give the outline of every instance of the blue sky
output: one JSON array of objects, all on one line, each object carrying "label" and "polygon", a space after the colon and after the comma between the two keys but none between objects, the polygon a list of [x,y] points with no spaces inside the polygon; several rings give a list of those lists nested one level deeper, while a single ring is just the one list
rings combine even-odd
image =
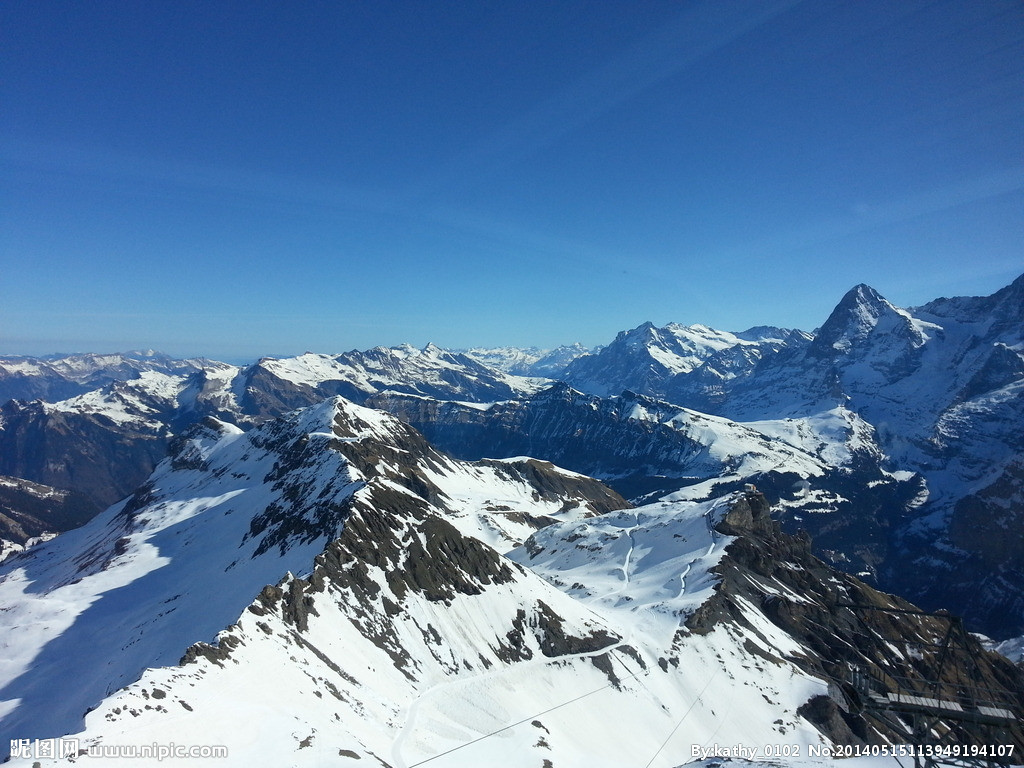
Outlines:
[{"label": "blue sky", "polygon": [[939,296],[990,294],[1024,271],[1024,6],[1018,0],[678,2],[74,2],[6,0],[0,14],[0,355],[147,348],[230,360],[430,341],[446,347],[602,343],[643,321],[701,323],[733,331],[764,323],[813,330],[851,286],[866,281],[898,305],[911,306]]}]

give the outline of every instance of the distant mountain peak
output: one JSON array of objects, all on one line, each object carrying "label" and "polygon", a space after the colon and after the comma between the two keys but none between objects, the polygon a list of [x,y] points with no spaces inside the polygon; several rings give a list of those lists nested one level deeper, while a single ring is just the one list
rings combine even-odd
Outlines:
[{"label": "distant mountain peak", "polygon": [[559,378],[570,363],[577,358],[592,352],[577,342],[569,345],[562,345],[550,349],[533,346],[529,347],[510,347],[488,348],[477,347],[455,351],[456,354],[462,355],[491,368],[515,375],[548,378]]},{"label": "distant mountain peak", "polygon": [[862,283],[857,285],[846,293],[817,333],[814,345],[818,351],[845,350],[869,335],[883,315],[897,312],[896,308],[872,287]]},{"label": "distant mountain peak", "polygon": [[856,307],[880,310],[893,306],[876,290],[867,284],[861,283],[848,290],[835,309],[852,309]]}]

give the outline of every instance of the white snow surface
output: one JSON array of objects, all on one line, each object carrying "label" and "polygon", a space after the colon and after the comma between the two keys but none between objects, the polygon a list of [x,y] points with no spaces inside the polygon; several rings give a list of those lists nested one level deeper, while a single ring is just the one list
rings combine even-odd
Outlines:
[{"label": "white snow surface", "polygon": [[[582,503],[568,504],[561,498],[547,500],[536,498],[535,489],[521,480],[510,480],[508,476],[492,466],[459,462],[450,462],[441,467],[424,467],[424,475],[440,488],[447,498],[451,509],[446,518],[464,535],[480,540],[502,553],[519,545],[536,530],[536,525],[528,522],[528,517],[543,517],[559,521],[576,520],[593,514]],[[516,460],[502,460],[510,464]]]},{"label": "white snow surface", "polygon": [[[595,518],[567,505],[534,500],[526,485],[511,480],[497,467],[434,459],[425,464],[448,509],[432,508],[465,534],[505,550],[528,533],[515,519],[519,513],[563,518],[509,553],[512,579],[438,602],[410,590],[396,613],[381,601],[391,584],[384,569],[366,561],[366,577],[381,589],[373,605],[332,581],[312,594],[307,627],[302,631],[278,612],[245,610],[264,584],[290,585],[338,530],[288,536],[283,546],[259,547],[274,530],[253,525],[258,515],[295,488],[306,498],[337,503],[356,494],[372,502],[368,482],[333,447],[338,441],[387,440],[402,426],[389,416],[336,399],[244,434],[227,424],[197,435],[178,458],[179,468],[164,462],[152,476],[150,495],[115,505],[93,522],[0,566],[0,730],[4,739],[73,735],[83,747],[131,748],[154,744],[225,745],[230,755],[220,765],[366,765],[382,761],[394,766],[537,766],[547,759],[560,766],[678,765],[690,761],[692,744],[820,744],[823,738],[795,710],[826,687],[788,663],[774,664],[748,653],[743,644],[753,641],[780,657],[800,649],[749,605],[753,633],[725,624],[705,635],[678,633],[683,621],[712,593],[716,578],[711,572],[730,540],[712,530],[723,503],[666,502]],[[553,616],[567,637],[607,636],[590,650],[548,656],[542,644],[544,616]],[[220,662],[204,658],[175,667],[188,645],[215,637],[231,652]],[[420,536],[413,521],[395,518],[399,539]],[[136,756],[117,765],[156,766],[160,758]],[[288,450],[290,470],[277,481],[282,450]],[[11,765],[28,767],[35,759],[14,758]],[[509,651],[517,625],[519,651]],[[66,761],[41,759],[41,765],[64,765]]]},{"label": "white snow surface", "polygon": [[[716,744],[799,745],[803,751],[823,740],[795,711],[807,698],[824,692],[826,686],[786,663],[776,665],[751,656],[742,645],[753,637],[731,626],[683,638],[675,636],[682,620],[710,594],[714,578],[709,572],[730,540],[710,530],[717,511],[711,504],[662,504],[601,518],[557,524],[538,533],[532,543],[545,549],[531,559],[523,548],[513,558],[535,570],[521,570],[513,582],[488,587],[482,595],[460,595],[446,606],[411,595],[391,624],[410,660],[404,675],[383,649],[363,635],[350,615],[351,597],[333,585],[316,595],[307,630],[300,633],[277,615],[255,616],[245,612],[227,634],[239,641],[222,665],[202,658],[187,666],[150,669],[137,681],[109,697],[87,716],[85,731],[75,735],[82,747],[164,744],[225,745],[230,753],[223,765],[361,765],[385,762],[398,768],[417,766],[537,766],[547,759],[558,766],[675,766],[692,761],[693,744],[708,749]],[[560,616],[567,634],[603,628],[619,638],[603,649],[546,657],[532,631],[523,636],[529,659],[506,661],[495,654],[517,612],[532,621],[541,603]],[[763,619],[757,628],[777,653],[792,652],[792,641]],[[125,765],[157,766],[156,758],[139,758]],[[383,587],[386,575],[371,567],[369,572]]]},{"label": "white snow surface", "polygon": [[652,635],[658,647],[669,648],[681,622],[710,597],[717,581],[709,572],[720,560],[732,538],[713,531],[719,511],[728,505],[731,497],[699,504],[684,502],[663,502],[542,529],[532,536],[527,546],[512,551],[509,556],[609,618],[613,625],[626,629],[627,636]]},{"label": "white snow surface", "polygon": [[[244,434],[225,423],[219,440],[193,440],[192,457],[206,462],[209,470],[175,469],[166,459],[150,478],[151,496],[139,509],[132,509],[132,498],[117,503],[88,524],[34,548],[23,557],[10,557],[0,568],[0,649],[1,732],[31,737],[73,730],[85,710],[113,690],[137,678],[144,668],[175,663],[190,644],[211,638],[233,620],[264,584],[276,582],[286,571],[304,571],[337,531],[326,531],[305,541],[293,541],[284,553],[275,547],[257,554],[263,535],[249,535],[254,516],[281,500],[286,487],[269,479],[278,455],[259,446],[274,426]],[[358,489],[361,479],[338,453],[324,450],[315,463],[297,469],[293,482],[302,482],[325,503],[339,502]],[[317,423],[330,430],[333,407],[303,411],[297,428],[308,431]]]},{"label": "white snow surface", "polygon": [[357,390],[369,394],[395,389],[403,390],[411,386],[419,388],[437,387],[456,395],[461,386],[454,383],[453,373],[465,377],[465,394],[470,394],[473,382],[481,377],[507,386],[511,391],[522,394],[532,394],[547,384],[547,380],[512,375],[496,369],[469,368],[464,360],[432,344],[421,349],[406,344],[393,347],[377,347],[366,352],[335,355],[308,353],[291,358],[261,360],[259,365],[280,379],[299,385],[315,387],[326,382],[346,382]]},{"label": "white snow surface", "polygon": [[142,371],[138,377],[128,382],[117,383],[45,406],[49,413],[71,412],[103,415],[121,426],[134,423],[145,428],[156,430],[160,429],[160,422],[154,417],[160,407],[177,407],[177,397],[185,385],[188,377],[165,374],[157,371]]}]

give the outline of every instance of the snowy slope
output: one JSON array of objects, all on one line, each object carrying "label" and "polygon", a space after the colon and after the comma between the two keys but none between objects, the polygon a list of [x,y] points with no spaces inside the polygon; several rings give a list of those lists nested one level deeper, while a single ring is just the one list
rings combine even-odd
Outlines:
[{"label": "snowy slope", "polygon": [[[152,670],[88,714],[80,746],[184,743],[227,745],[231,764],[353,764],[374,758],[395,766],[412,766],[429,759],[436,765],[536,765],[546,760],[568,766],[675,765],[689,760],[691,743],[710,747],[717,739],[753,744],[820,744],[822,736],[794,711],[826,687],[787,662],[778,666],[750,656],[743,646],[750,638],[737,627],[681,638],[682,623],[708,596],[715,579],[708,572],[730,540],[709,529],[709,507],[664,505],[645,510],[555,527],[543,540],[564,553],[547,558],[539,576],[466,543],[479,560],[472,574],[431,556],[431,534],[402,514],[388,518],[399,540],[419,529],[428,544],[418,565],[433,577],[417,584],[389,575],[388,562],[346,561],[360,546],[343,538],[326,552],[307,581],[289,579],[263,593],[220,638],[219,648],[198,648],[184,666]],[[589,586],[586,599],[562,593],[550,581],[582,578]],[[779,652],[797,650],[784,636],[760,626]],[[369,509],[356,510],[360,529],[375,517]],[[595,559],[593,544],[611,538],[611,544]],[[272,677],[253,675],[255,669],[275,669]],[[388,540],[376,540],[389,553]]]},{"label": "snowy slope", "polygon": [[[307,573],[315,556],[338,535],[349,514],[349,500],[409,495],[402,482],[428,489],[438,505],[457,498],[460,512],[452,520],[478,537],[514,544],[536,528],[539,520],[572,519],[625,504],[604,488],[555,494],[514,467],[462,465],[434,452],[406,426],[383,414],[335,399],[248,432],[210,419],[175,442],[173,455],[159,466],[146,485],[81,528],[6,561],[0,570],[4,654],[0,663],[0,722],[3,732],[35,737],[74,731],[84,711],[110,691],[135,679],[144,667],[174,664],[191,643],[209,639],[236,618],[264,585],[275,583],[288,572]],[[77,680],[74,692],[59,692],[71,677]]]},{"label": "snowy slope", "polygon": [[[841,616],[836,601],[889,599],[811,559],[804,542],[781,536],[760,494],[743,493],[709,502],[661,502],[632,510],[587,478],[526,458],[469,464],[444,456],[395,418],[336,398],[245,433],[212,419],[179,439],[148,485],[83,528],[34,549],[0,568],[4,655],[0,740],[71,736],[86,751],[175,744],[227,747],[226,765],[443,765],[676,766],[719,743],[809,748],[843,736],[840,724],[809,720],[830,701],[828,675],[843,671],[852,618]],[[890,658],[900,630],[887,624],[884,635],[868,639],[856,660]],[[67,764],[36,755],[12,759],[12,766]],[[162,760],[136,754],[118,764],[151,767]]]},{"label": "snowy slope", "polygon": [[[89,524],[3,563],[0,591],[4,623],[0,722],[3,732],[34,736],[74,730],[84,711],[110,691],[135,679],[144,667],[175,663],[190,643],[210,637],[233,620],[263,584],[276,581],[285,571],[308,569],[310,561],[341,528],[340,503],[358,487],[360,479],[337,453],[319,451],[282,478],[275,471],[279,455],[268,442],[287,438],[279,424],[245,435],[229,425],[219,424],[190,439],[187,452],[176,461],[166,460],[137,494],[110,508]],[[283,521],[275,517],[288,508],[288,527],[317,526],[310,532],[289,538],[287,547],[276,546]],[[306,414],[292,429],[315,431],[318,420],[330,425],[330,415],[322,411]],[[288,501],[296,493],[315,494],[319,503],[305,507]],[[66,690],[69,678],[76,681],[73,690]]]}]

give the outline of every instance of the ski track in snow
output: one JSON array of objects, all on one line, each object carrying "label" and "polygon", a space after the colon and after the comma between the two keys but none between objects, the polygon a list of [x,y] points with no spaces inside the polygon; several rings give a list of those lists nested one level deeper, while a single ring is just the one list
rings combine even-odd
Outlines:
[{"label": "ski track in snow", "polygon": [[694,560],[690,561],[680,575],[680,589],[677,598],[683,596],[686,591],[686,577],[690,571],[693,565],[699,558],[695,558]]},{"label": "ski track in snow", "polygon": [[623,591],[630,582],[630,576],[629,571],[630,563],[635,547],[635,540],[634,533],[640,527],[639,512],[634,515],[635,522],[634,526],[626,530],[627,535],[630,541],[630,545],[623,562],[622,569],[624,580],[622,587],[619,591]]},{"label": "ski track in snow", "polygon": [[686,577],[689,573],[692,567],[700,560],[709,557],[714,551],[718,543],[719,534],[714,530],[713,515],[720,503],[716,502],[713,506],[710,507],[704,515],[704,519],[709,531],[711,539],[711,543],[705,553],[696,557],[687,564],[685,568],[680,574],[680,588],[677,598],[681,598],[686,593]]}]

